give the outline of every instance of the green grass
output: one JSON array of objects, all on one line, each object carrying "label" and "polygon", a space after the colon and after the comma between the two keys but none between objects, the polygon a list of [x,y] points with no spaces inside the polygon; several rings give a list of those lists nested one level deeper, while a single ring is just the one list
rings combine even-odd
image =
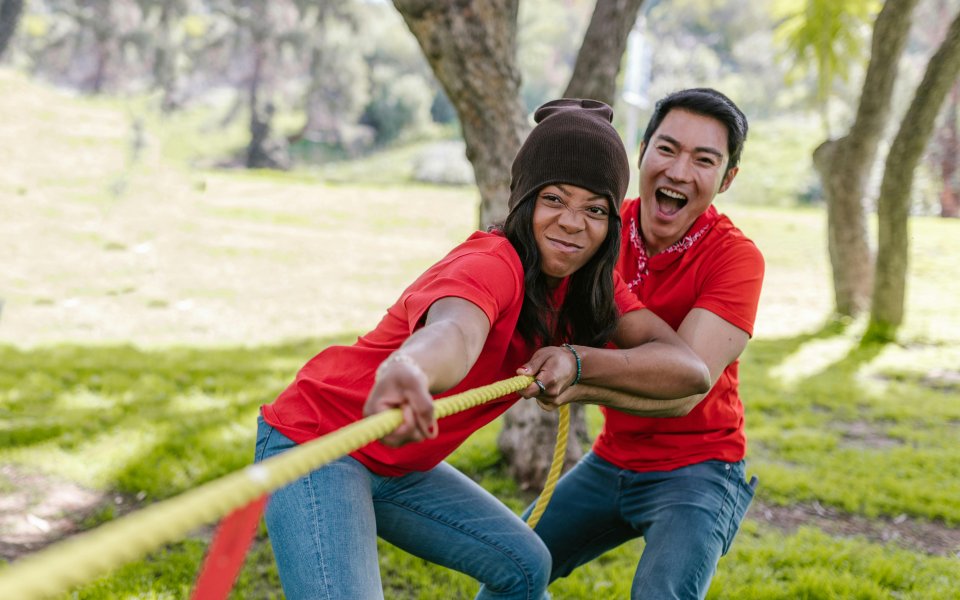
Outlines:
[{"label": "green grass", "polygon": [[[6,301],[0,324],[0,464],[65,480],[105,493],[106,499],[81,521],[86,529],[119,517],[126,509],[111,501],[116,494],[136,506],[165,499],[250,463],[257,409],[285,387],[305,360],[330,343],[352,343],[357,332],[371,327],[402,287],[473,228],[475,193],[468,189],[409,185],[403,175],[415,148],[394,148],[361,161],[281,174],[226,172],[184,166],[208,163],[243,143],[238,132],[201,133],[216,110],[144,118],[150,142],[140,163],[129,165],[125,157],[131,112],[146,111],[145,100],[71,99],[0,70],[0,108],[20,115],[9,131],[20,145],[0,144],[0,156],[8,167],[0,179],[0,252],[10,258],[0,273],[0,292]],[[960,312],[950,308],[960,292],[955,263],[957,221],[913,218],[907,319],[897,345],[859,347],[863,323],[826,323],[831,304],[822,209],[754,206],[760,196],[786,196],[801,185],[809,143],[773,144],[799,126],[779,121],[752,124],[751,144],[735,188],[717,202],[755,240],[767,259],[767,273],[755,336],[742,359],[741,374],[749,440],[748,473],[760,475],[757,503],[772,507],[823,506],[837,516],[883,524],[898,520],[956,530],[960,523],[960,383]],[[960,580],[957,558],[928,555],[889,541],[827,533],[814,525],[783,531],[750,514],[730,553],[721,560],[710,599],[955,598]],[[73,591],[72,598],[183,598],[189,593],[210,534],[206,528]],[[381,569],[388,598],[471,598],[477,583],[381,543]],[[642,540],[611,552],[551,586],[555,598],[626,598]],[[474,434],[449,460],[519,513],[533,498],[506,476],[496,445],[497,421]],[[261,528],[232,598],[281,598],[268,539]],[[0,476],[0,495],[16,491],[16,482]],[[587,409],[592,432],[599,426],[599,412]],[[64,154],[72,161],[31,160]]]},{"label": "green grass", "polygon": [[[0,463],[15,463],[114,492],[146,495],[146,502],[166,498],[249,463],[253,445],[255,408],[280,392],[300,364],[327,343],[351,341],[349,335],[340,340],[320,340],[253,348],[140,350],[129,347],[57,347],[27,350],[0,347],[0,408],[4,425],[0,445]],[[744,361],[744,396],[749,400],[750,470],[761,477],[758,499],[773,505],[816,501],[845,513],[869,517],[905,515],[955,526],[960,518],[956,443],[958,408],[947,395],[907,378],[862,398],[850,378],[853,366],[869,359],[870,353],[854,352],[854,357],[802,382],[785,384],[772,374],[785,356],[818,336],[802,335],[789,339],[754,340]],[[933,557],[860,538],[836,538],[811,528],[787,535],[749,519],[730,555],[722,560],[710,598],[948,598],[960,581],[954,559]],[[79,598],[182,597],[195,576],[205,543],[202,536],[169,546],[79,591]],[[381,567],[390,598],[470,597],[477,586],[470,578],[433,566],[382,543]],[[605,556],[551,587],[557,598],[625,598],[642,542],[633,542]],[[504,475],[495,444],[496,422],[476,433],[450,460],[518,512],[533,499]],[[233,597],[270,597],[277,581],[268,542],[262,531]],[[876,449],[843,445],[845,422],[871,422],[897,445]],[[110,511],[88,525],[113,517]],[[598,414],[590,413],[595,428]]]}]

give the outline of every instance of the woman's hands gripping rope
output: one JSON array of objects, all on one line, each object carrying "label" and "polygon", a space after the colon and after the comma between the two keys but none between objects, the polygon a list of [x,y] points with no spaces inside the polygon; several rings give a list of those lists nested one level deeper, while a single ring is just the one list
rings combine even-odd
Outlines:
[{"label": "woman's hands gripping rope", "polygon": [[529,375],[535,378],[534,383],[518,393],[524,398],[534,398],[543,410],[553,411],[567,402],[563,394],[568,389],[579,383],[582,373],[581,351],[569,344],[542,348],[535,353],[530,360],[517,370],[518,375]]}]

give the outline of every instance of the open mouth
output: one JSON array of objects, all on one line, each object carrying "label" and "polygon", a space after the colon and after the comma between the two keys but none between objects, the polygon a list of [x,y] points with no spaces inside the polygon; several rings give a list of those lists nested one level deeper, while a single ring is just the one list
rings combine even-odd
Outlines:
[{"label": "open mouth", "polygon": [[656,190],[655,194],[659,211],[665,215],[672,216],[678,213],[687,204],[688,200],[686,196],[680,193],[670,189],[661,187]]}]

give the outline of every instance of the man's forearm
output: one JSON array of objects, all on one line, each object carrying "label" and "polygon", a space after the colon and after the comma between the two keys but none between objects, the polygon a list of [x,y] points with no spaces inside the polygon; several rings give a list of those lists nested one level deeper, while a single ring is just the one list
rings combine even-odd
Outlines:
[{"label": "man's forearm", "polygon": [[708,392],[712,383],[705,365],[690,349],[661,342],[650,342],[634,348],[620,349],[576,347],[581,352],[583,366],[582,383],[612,391],[621,392],[627,396],[659,402],[663,400],[683,399]]},{"label": "man's forearm", "polygon": [[556,400],[556,405],[574,402],[606,406],[635,416],[660,418],[686,416],[706,394],[701,394],[673,399],[659,399],[645,398],[617,390],[585,384],[579,384],[563,392]]}]

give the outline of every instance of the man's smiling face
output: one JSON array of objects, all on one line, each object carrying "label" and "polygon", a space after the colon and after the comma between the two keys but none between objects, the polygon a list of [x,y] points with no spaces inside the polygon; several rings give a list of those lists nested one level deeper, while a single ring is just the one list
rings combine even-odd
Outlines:
[{"label": "man's smiling face", "polygon": [[697,218],[707,210],[717,194],[726,190],[736,175],[738,168],[725,172],[729,161],[726,126],[718,120],[682,109],[674,109],[668,113],[652,136],[647,147],[641,147],[640,178],[640,195],[642,199],[640,219],[644,240],[651,255],[662,251],[683,237]]}]

